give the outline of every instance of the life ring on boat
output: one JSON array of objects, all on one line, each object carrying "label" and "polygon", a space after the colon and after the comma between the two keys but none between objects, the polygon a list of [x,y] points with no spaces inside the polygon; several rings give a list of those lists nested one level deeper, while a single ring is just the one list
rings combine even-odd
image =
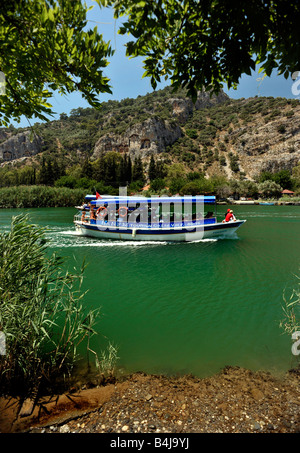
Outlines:
[{"label": "life ring on boat", "polygon": [[98,216],[103,219],[107,215],[108,211],[106,207],[105,207],[102,206],[98,208],[96,212],[97,218]]},{"label": "life ring on boat", "polygon": [[128,208],[126,207],[120,207],[117,212],[118,212],[119,216],[122,217],[126,217],[128,210]]}]

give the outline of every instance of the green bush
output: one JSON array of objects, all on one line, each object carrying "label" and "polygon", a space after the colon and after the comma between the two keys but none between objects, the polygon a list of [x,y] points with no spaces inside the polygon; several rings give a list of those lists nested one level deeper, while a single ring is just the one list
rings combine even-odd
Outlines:
[{"label": "green bush", "polygon": [[196,179],[192,181],[186,183],[179,191],[180,195],[203,195],[206,193],[212,193],[213,191],[213,184],[211,180],[204,179],[200,178],[202,179]]},{"label": "green bush", "polygon": [[282,134],[286,132],[286,129],[285,125],[282,124],[277,127],[277,131]]},{"label": "green bush", "polygon": [[186,133],[190,138],[195,139],[198,137],[198,134],[196,130],[194,129],[188,129],[187,128]]},{"label": "green bush", "polygon": [[155,192],[159,192],[160,190],[164,189],[166,184],[165,183],[164,179],[161,178],[157,178],[151,181],[151,189],[155,191]]},{"label": "green bush", "polygon": [[266,180],[258,185],[258,190],[262,197],[265,198],[271,198],[273,197],[278,198],[281,196],[282,188],[281,186],[273,181],[270,180]]},{"label": "green bush", "polygon": [[72,189],[75,188],[77,180],[78,179],[74,176],[69,175],[65,175],[56,180],[54,186],[57,187],[67,187]]}]

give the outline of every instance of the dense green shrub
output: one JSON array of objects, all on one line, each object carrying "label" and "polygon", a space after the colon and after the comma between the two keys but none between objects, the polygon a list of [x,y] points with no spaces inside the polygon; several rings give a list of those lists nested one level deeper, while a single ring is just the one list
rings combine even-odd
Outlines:
[{"label": "dense green shrub", "polygon": [[286,129],[285,125],[282,124],[277,127],[277,131],[282,134],[286,132]]},{"label": "dense green shrub", "polygon": [[258,185],[258,190],[260,194],[263,198],[278,198],[281,196],[282,188],[281,186],[273,181],[269,180],[267,180]]},{"label": "dense green shrub", "polygon": [[164,179],[160,178],[156,178],[151,181],[151,189],[155,191],[155,192],[159,192],[161,190],[165,188],[165,183]]},{"label": "dense green shrub", "polygon": [[289,189],[289,190],[293,188],[293,181],[291,175],[291,173],[287,170],[281,170],[278,172],[273,172],[275,173],[265,171],[261,172],[259,176],[259,181],[260,183],[270,180],[268,181],[273,181],[279,185],[284,189]]},{"label": "dense green shrub", "polygon": [[198,134],[196,130],[194,129],[188,129],[187,128],[186,133],[190,138],[195,139],[198,137]]},{"label": "dense green shrub", "polygon": [[70,175],[66,175],[61,177],[56,181],[55,182],[55,187],[67,187],[72,189],[75,188],[77,182],[77,178],[74,176]]},{"label": "dense green shrub", "polygon": [[235,173],[237,173],[239,171],[238,156],[234,155],[232,154],[234,153],[230,153],[229,155],[230,161],[230,169]]},{"label": "dense green shrub", "polygon": [[180,195],[202,195],[206,193],[212,193],[213,191],[213,184],[211,180],[209,180],[202,178],[200,178],[186,183],[179,191]]}]

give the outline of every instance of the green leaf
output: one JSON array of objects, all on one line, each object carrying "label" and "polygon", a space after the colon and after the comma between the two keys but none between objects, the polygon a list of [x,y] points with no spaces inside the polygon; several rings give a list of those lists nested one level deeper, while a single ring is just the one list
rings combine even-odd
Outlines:
[{"label": "green leaf", "polygon": [[54,20],[54,13],[53,9],[49,9],[48,12],[48,19],[52,22],[54,22],[55,18]]}]

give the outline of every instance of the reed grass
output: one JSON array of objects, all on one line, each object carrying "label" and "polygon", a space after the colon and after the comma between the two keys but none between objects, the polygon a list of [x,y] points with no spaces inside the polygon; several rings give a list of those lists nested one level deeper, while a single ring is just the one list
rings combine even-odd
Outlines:
[{"label": "reed grass", "polygon": [[102,351],[100,359],[96,352],[89,348],[89,351],[95,355],[95,361],[96,369],[98,373],[98,380],[99,384],[104,381],[108,378],[113,378],[115,372],[117,360],[119,359],[118,354],[117,356],[118,351],[117,347],[109,342],[108,346],[107,346],[106,350]]},{"label": "reed grass", "polygon": [[6,354],[0,356],[0,388],[2,394],[30,396],[35,393],[37,388],[43,389],[53,386],[57,380],[66,379],[70,376],[75,365],[80,357],[78,348],[85,340],[88,346],[90,337],[95,333],[94,327],[99,314],[99,310],[86,312],[83,304],[84,294],[82,286],[84,263],[79,271],[72,273],[62,270],[63,259],[55,254],[49,256],[43,228],[29,224],[27,216],[22,215],[12,218],[11,231],[0,234],[0,330],[6,337]]},{"label": "reed grass", "polygon": [[[284,303],[282,308],[283,308],[284,317],[282,321],[281,320],[280,325],[284,330],[285,332],[291,335],[295,332],[300,332],[300,283],[299,283],[297,288],[294,289],[289,297],[284,294],[283,297]],[[300,281],[300,276],[298,280]]]},{"label": "reed grass", "polygon": [[74,206],[82,203],[86,194],[86,189],[72,189],[65,187],[35,186],[17,186],[15,187],[8,187],[0,188],[0,208],[28,208],[51,207],[74,207]]},{"label": "reed grass", "polygon": [[296,288],[292,291],[291,295],[287,296],[286,297],[285,292],[283,296],[284,303],[282,307],[284,316],[280,323],[280,327],[289,335],[293,343],[292,346],[292,352],[296,360],[298,368],[300,365],[300,277],[299,277],[299,282]]}]

